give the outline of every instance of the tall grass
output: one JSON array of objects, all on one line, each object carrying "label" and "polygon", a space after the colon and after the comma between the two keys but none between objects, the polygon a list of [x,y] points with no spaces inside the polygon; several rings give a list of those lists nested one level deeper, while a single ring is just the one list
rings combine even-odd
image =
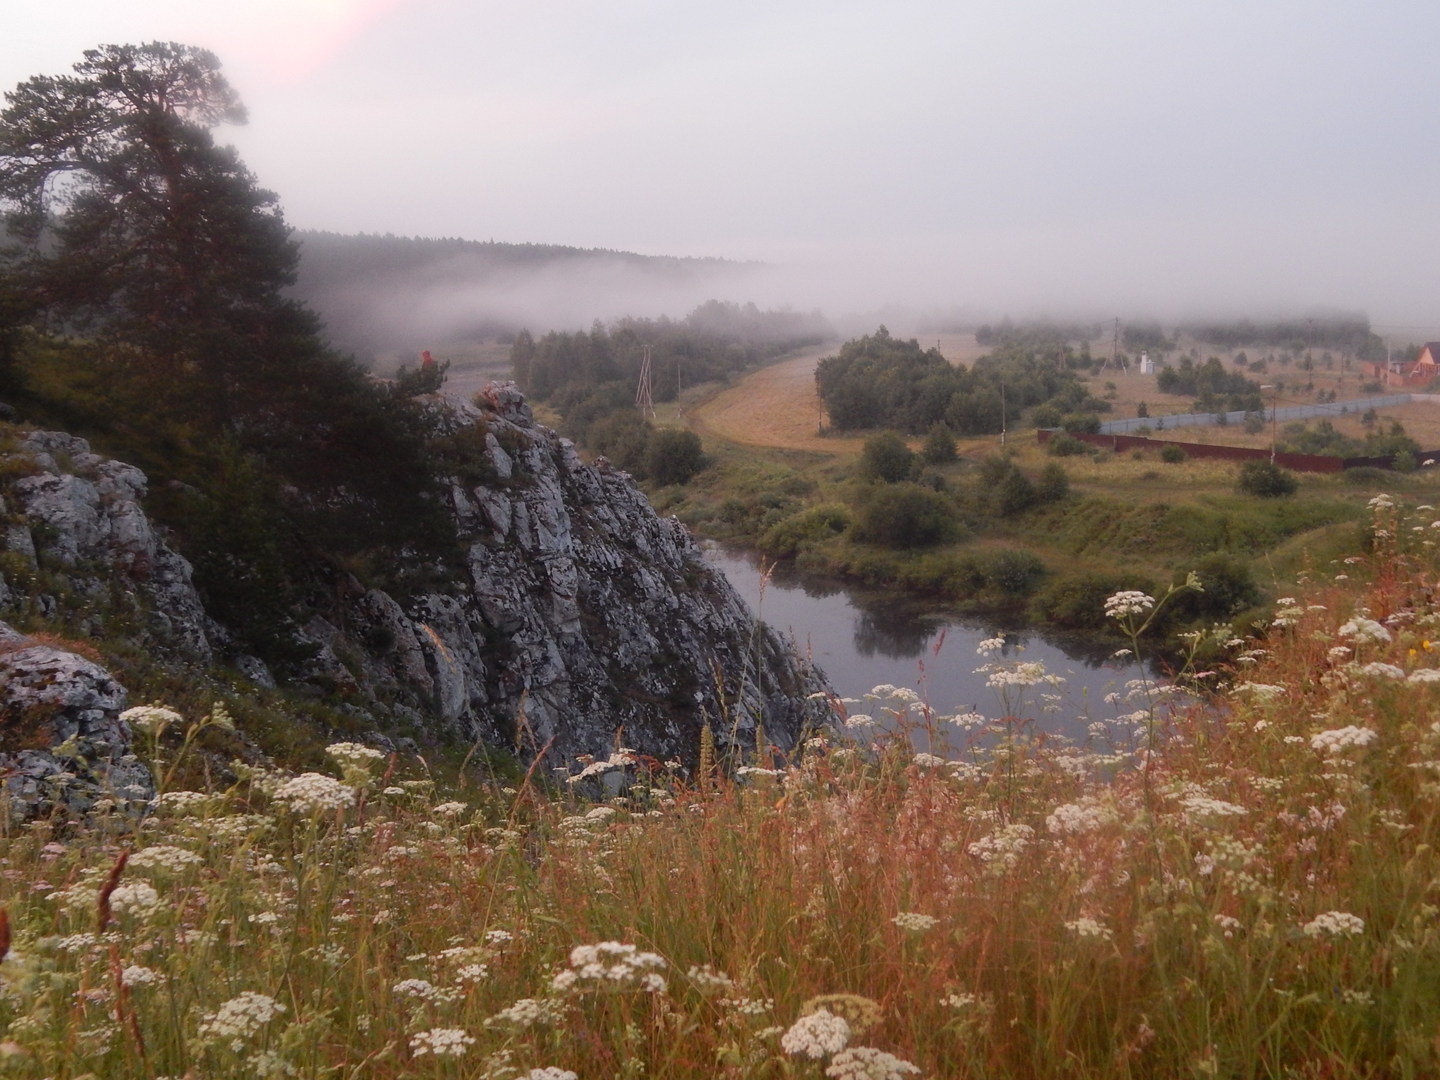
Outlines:
[{"label": "tall grass", "polygon": [[[1158,712],[1117,701],[1086,746],[1040,735],[1031,722],[1045,695],[1009,696],[996,717],[937,717],[911,695],[883,690],[880,703],[939,743],[949,729],[953,759],[916,752],[902,737],[858,747],[840,734],[813,741],[786,767],[692,788],[658,762],[614,799],[536,772],[512,789],[477,781],[448,792],[361,747],[334,747],[332,776],[249,769],[227,790],[166,793],[141,824],[33,822],[3,838],[0,1077],[90,1077],[584,1077],[1423,1077],[1440,1071],[1440,643],[1434,511],[1405,511],[1383,498],[1374,503],[1369,552],[1319,574],[1282,608],[1263,649],[1236,641],[1231,667],[1194,675],[1233,685],[1203,703]],[[184,732],[169,732],[169,753],[184,750]]]}]

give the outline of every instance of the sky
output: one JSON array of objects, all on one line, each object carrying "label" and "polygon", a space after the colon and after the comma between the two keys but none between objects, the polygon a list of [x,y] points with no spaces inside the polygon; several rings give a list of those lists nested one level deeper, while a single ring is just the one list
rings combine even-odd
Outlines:
[{"label": "sky", "polygon": [[1440,40],[1440,5],[1431,0],[831,0],[513,0],[80,0],[22,3],[0,37],[0,88],[36,74],[62,74],[95,44],[173,40],[213,49],[250,112],[248,126],[222,130],[297,228],[538,243],[761,261],[772,267],[755,301],[839,310],[906,304],[985,314],[1185,317],[1361,311],[1402,339],[1440,333],[1440,104],[1434,55]]}]

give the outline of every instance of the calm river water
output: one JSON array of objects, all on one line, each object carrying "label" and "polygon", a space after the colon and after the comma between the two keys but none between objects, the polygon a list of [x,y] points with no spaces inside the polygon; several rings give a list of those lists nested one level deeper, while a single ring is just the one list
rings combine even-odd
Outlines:
[{"label": "calm river water", "polygon": [[[1102,698],[1139,674],[1135,665],[1121,666],[1111,658],[1115,646],[1070,640],[1017,623],[946,612],[935,605],[889,593],[800,577],[780,566],[761,590],[762,569],[751,554],[710,546],[706,553],[765,622],[793,638],[800,653],[813,659],[842,697],[858,698],[879,684],[912,688],[939,713],[977,712],[992,718],[1003,714],[1001,698],[975,670],[987,661],[1042,661],[1047,673],[1066,679],[1061,687],[1035,687],[1025,690],[1019,715],[1035,719],[1037,729],[1083,740],[1090,720],[1114,714]],[[1007,642],[1002,655],[987,657],[976,653],[981,640],[1003,636]],[[1043,700],[1041,694],[1059,695],[1059,701]]]}]

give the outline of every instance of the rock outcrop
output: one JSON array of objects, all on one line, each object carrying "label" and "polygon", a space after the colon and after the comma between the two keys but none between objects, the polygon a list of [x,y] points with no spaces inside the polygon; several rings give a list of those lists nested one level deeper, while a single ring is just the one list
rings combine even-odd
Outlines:
[{"label": "rock outcrop", "polygon": [[64,820],[97,809],[103,803],[112,809],[142,808],[155,793],[150,771],[130,753],[131,731],[121,716],[127,691],[101,666],[67,649],[27,638],[0,622],[0,770],[0,788],[5,796],[0,811],[15,821],[58,814]]},{"label": "rock outcrop", "polygon": [[[448,501],[465,554],[464,578],[448,589],[400,599],[352,581],[327,606],[304,613],[304,635],[315,653],[305,677],[375,717],[379,725],[394,719],[450,739],[506,745],[529,757],[548,746],[547,766],[570,769],[580,755],[606,756],[619,744],[660,759],[695,760],[702,727],[709,725],[719,746],[754,750],[762,723],[764,741],[786,751],[811,727],[825,724],[822,674],[802,663],[779,636],[759,623],[678,522],[658,517],[627,474],[581,461],[572,444],[539,424],[513,384],[492,384],[471,403],[436,395],[427,404],[437,438],[463,436],[475,452],[466,480],[450,477]],[[207,616],[185,560],[164,543],[140,507],[146,479],[137,469],[93,455],[83,440],[53,433],[31,433],[13,456],[7,493],[8,530],[0,602],[76,621],[76,608],[124,609],[156,650],[174,650],[203,665],[220,660],[264,684],[272,676],[255,658],[235,655],[226,632]]]}]

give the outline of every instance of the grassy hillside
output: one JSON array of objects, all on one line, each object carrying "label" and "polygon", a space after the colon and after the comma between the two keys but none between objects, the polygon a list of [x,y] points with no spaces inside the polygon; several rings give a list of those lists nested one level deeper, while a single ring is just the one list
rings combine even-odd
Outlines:
[{"label": "grassy hillside", "polygon": [[[632,781],[620,794],[586,776],[485,780],[468,764],[440,779],[420,763],[341,743],[308,775],[251,767],[233,788],[168,788],[139,830],[121,819],[84,831],[48,821],[4,831],[0,1075],[274,1077],[815,1077],[855,1078],[1416,1077],[1436,1074],[1440,1021],[1436,766],[1440,752],[1436,512],[1377,496],[1367,507],[1361,547],[1312,568],[1257,647],[1233,643],[1222,666],[1192,673],[1202,682],[1234,683],[1209,701],[1169,704],[1142,675],[1112,702],[1063,702],[1089,721],[1090,738],[1075,746],[1043,735],[1036,724],[1045,674],[1028,664],[980,655],[996,695],[980,715],[941,717],[901,689],[836,707],[846,722],[787,762],[761,748],[730,780],[718,771],[684,781],[658,761],[596,764]],[[198,776],[196,750],[224,717],[178,717],[138,713],[159,776]],[[1103,605],[1136,652],[1148,651],[1152,598],[1119,594]],[[883,712],[950,748],[951,760],[914,752],[903,734],[871,742],[870,718]]]}]

